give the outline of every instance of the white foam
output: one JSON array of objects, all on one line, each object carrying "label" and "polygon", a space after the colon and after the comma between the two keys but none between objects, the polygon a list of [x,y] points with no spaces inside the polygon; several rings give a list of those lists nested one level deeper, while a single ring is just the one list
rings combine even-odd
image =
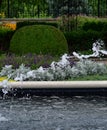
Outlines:
[{"label": "white foam", "polygon": [[99,108],[99,110],[106,111],[107,111],[107,107],[101,107],[103,108]]},{"label": "white foam", "polygon": [[74,52],[73,53],[74,56],[80,60],[83,59],[87,59],[93,57],[100,57],[100,55],[107,55],[107,51],[106,50],[102,50],[102,45],[103,47],[104,43],[101,39],[99,42],[99,40],[95,42],[94,41],[92,48],[93,53],[89,55],[79,55],[78,53]]},{"label": "white foam", "polygon": [[6,121],[10,121],[8,119],[0,114],[0,122]]}]

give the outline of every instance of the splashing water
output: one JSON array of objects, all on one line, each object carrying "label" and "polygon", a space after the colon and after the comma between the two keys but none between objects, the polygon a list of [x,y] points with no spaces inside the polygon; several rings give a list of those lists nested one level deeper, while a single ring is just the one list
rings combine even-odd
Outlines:
[{"label": "splashing water", "polygon": [[48,97],[38,97],[34,96],[36,97],[26,98],[14,98],[10,99],[0,100],[0,130],[107,130],[107,97],[78,97],[54,97],[56,96]]},{"label": "splashing water", "polygon": [[5,95],[10,91],[11,87],[10,82],[9,84],[8,80],[3,80],[0,84],[0,86],[4,87],[2,89],[2,91]]},{"label": "splashing water", "polygon": [[74,56],[80,60],[85,59],[87,59],[93,57],[100,57],[102,55],[107,55],[107,51],[106,50],[102,50],[104,47],[104,42],[103,41],[99,39],[98,41],[97,39],[97,41],[93,43],[93,47],[92,48],[93,54],[87,55],[79,55],[78,53],[74,52],[73,53]]},{"label": "splashing water", "polygon": [[3,116],[2,115],[1,113],[0,116],[0,122],[9,121],[8,119]]}]

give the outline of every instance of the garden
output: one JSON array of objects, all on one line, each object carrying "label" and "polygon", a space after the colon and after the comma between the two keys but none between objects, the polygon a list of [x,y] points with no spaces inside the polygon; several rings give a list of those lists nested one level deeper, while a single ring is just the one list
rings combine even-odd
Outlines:
[{"label": "garden", "polygon": [[[8,93],[8,82],[27,81],[73,81],[96,80],[94,81],[101,80],[107,80],[107,64],[100,62],[105,58],[106,60],[106,55],[99,55],[97,58],[96,56],[97,62],[93,60],[94,58],[87,58],[81,60],[74,56],[73,53],[75,51],[80,55],[85,54],[83,55],[88,55],[92,54],[92,44],[99,39],[104,42],[103,49],[106,50],[107,46],[107,37],[106,39],[107,31],[107,22],[105,18],[98,18],[83,16],[78,16],[78,18],[72,17],[66,22],[66,17],[60,18],[55,22],[32,22],[28,21],[13,23],[5,23],[0,26],[0,76],[1,86],[3,86],[3,93]],[[76,29],[73,24],[77,19],[78,23]],[[68,23],[69,21],[69,26],[70,30],[68,30]]]},{"label": "garden", "polygon": [[[3,24],[0,28],[0,33],[1,38],[0,39],[1,43],[0,48],[1,52],[0,59],[0,67],[1,73],[0,71],[1,80],[6,78],[18,81],[22,80],[27,81],[41,81],[45,80],[46,81],[50,80],[54,81],[58,80],[83,80],[95,80],[99,79],[106,80],[107,68],[106,64],[101,63],[92,61],[87,59],[77,62],[73,56],[73,51],[77,51],[80,54],[88,54],[92,53],[92,45],[96,40],[101,39],[105,42],[105,50],[107,45],[106,33],[107,23],[105,19],[96,18],[79,16],[78,19],[78,30],[74,29],[70,31],[67,31],[66,26],[67,23],[63,25],[63,29],[61,19],[54,23],[42,22],[44,23],[32,22],[18,22],[17,24],[9,23]],[[101,56],[102,59],[107,56]],[[71,20],[71,26],[72,24],[72,18]],[[65,59],[62,58],[65,56]]]},{"label": "garden", "polygon": [[29,130],[33,129],[42,130],[67,130],[71,129],[75,130],[79,129],[84,130],[88,129],[91,130],[100,130],[107,129],[107,117],[106,113],[107,107],[107,35],[107,0],[14,0],[1,0],[0,3],[0,122],[2,122],[0,126],[1,129]]}]

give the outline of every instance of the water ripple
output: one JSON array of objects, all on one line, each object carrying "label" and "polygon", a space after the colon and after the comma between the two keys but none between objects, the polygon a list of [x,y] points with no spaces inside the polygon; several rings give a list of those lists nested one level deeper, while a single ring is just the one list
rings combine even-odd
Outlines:
[{"label": "water ripple", "polygon": [[6,99],[4,100],[0,99],[0,123],[0,130],[107,130],[107,98],[95,97],[58,97],[55,96],[51,97],[31,97],[30,99],[26,98],[14,98]]}]

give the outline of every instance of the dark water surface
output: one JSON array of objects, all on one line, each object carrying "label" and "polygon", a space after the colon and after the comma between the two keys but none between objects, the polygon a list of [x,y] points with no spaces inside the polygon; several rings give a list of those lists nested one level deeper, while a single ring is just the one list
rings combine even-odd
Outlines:
[{"label": "dark water surface", "polygon": [[36,97],[26,98],[16,98],[0,99],[0,130],[107,130],[107,97],[58,97],[52,96],[54,97],[38,97],[34,96]]}]

